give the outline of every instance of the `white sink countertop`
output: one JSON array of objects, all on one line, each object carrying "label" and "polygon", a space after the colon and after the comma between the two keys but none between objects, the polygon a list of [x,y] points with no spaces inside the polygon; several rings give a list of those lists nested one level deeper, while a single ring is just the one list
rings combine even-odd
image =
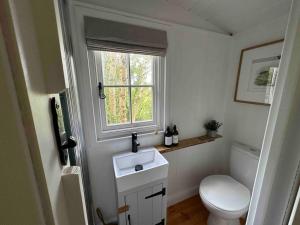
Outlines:
[{"label": "white sink countertop", "polygon": [[[137,153],[129,152],[124,153],[113,156],[113,160],[114,172],[117,185],[118,192],[122,192],[136,187],[141,186],[154,181],[162,179],[167,178],[168,174],[168,161],[158,152],[156,148],[152,147],[146,148],[141,148]],[[136,165],[140,165],[144,168],[138,171],[134,170]]]}]

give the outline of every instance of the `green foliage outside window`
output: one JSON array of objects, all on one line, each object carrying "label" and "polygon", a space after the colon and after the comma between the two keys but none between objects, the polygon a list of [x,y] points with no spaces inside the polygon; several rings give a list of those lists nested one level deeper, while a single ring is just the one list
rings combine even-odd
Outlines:
[{"label": "green foliage outside window", "polygon": [[125,124],[133,122],[150,121],[153,119],[153,62],[153,56],[108,52],[102,52],[102,69],[103,73],[104,89],[106,97],[105,102],[105,110],[107,122],[107,125]]}]

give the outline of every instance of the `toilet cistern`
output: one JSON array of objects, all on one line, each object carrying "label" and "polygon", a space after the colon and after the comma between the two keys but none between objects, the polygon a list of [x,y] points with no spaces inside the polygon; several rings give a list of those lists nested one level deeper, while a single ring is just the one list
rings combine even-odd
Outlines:
[{"label": "toilet cistern", "polygon": [[212,175],[208,176],[201,181],[199,189],[199,193],[203,203],[210,213],[207,222],[208,225],[239,225],[239,218],[247,213],[251,196],[251,192],[253,185],[257,168],[258,160],[260,151],[256,150],[252,147],[239,143],[234,143],[231,148],[230,161],[230,175]]}]

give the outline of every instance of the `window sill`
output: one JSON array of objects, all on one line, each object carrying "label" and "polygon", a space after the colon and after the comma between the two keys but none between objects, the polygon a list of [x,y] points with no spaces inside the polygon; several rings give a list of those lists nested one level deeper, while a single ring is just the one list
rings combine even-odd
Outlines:
[{"label": "window sill", "polygon": [[186,139],[180,140],[178,145],[176,146],[167,147],[163,145],[158,145],[154,147],[162,154],[165,153],[170,152],[178,150],[192,146],[206,143],[214,141],[217,139],[222,137],[221,135],[217,135],[217,137],[210,137],[206,135],[203,135],[203,136]]},{"label": "window sill", "polygon": [[104,142],[117,141],[125,139],[130,139],[132,138],[131,134],[135,132],[138,133],[138,137],[146,136],[151,135],[157,135],[165,132],[163,130],[156,126],[148,126],[150,127],[145,127],[133,128],[125,129],[117,131],[105,133],[100,136],[100,138],[98,135],[97,142]]}]

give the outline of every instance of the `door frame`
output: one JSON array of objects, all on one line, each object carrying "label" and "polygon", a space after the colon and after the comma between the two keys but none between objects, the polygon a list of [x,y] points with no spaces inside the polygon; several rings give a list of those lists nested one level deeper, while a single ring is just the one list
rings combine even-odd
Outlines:
[{"label": "door frame", "polygon": [[[288,139],[288,129],[291,124],[289,124],[292,113],[298,83],[300,82],[299,74],[297,73],[300,68],[298,60],[300,57],[300,45],[296,42],[300,40],[300,1],[294,1],[291,8],[284,44],[282,56],[279,69],[279,75],[274,96],[274,100],[270,110],[260,158],[252,196],[246,225],[268,225],[271,220],[270,215],[275,215],[279,224],[286,224],[290,214],[290,205],[293,204],[294,193],[297,188],[298,173],[297,169],[299,164],[299,155],[297,152],[287,151],[283,148],[286,146],[285,140]],[[288,168],[282,166],[281,158],[295,159]],[[280,185],[280,180],[283,174],[288,175],[288,183]],[[275,196],[280,190],[285,196]],[[271,205],[272,202],[277,204]]]},{"label": "door frame", "polygon": [[85,198],[85,202],[88,220],[89,224],[96,225],[96,214],[94,210],[93,200],[90,181],[88,163],[86,151],[86,146],[84,138],[82,122],[81,117],[81,112],[79,104],[79,98],[77,85],[76,72],[74,61],[73,50],[71,38],[70,23],[70,19],[68,7],[68,1],[59,1],[55,1],[57,5],[58,11],[59,22],[61,26],[62,30],[63,44],[65,56],[66,66],[66,71],[69,83],[69,88],[65,92],[67,101],[67,105],[69,114],[70,127],[72,135],[76,137],[77,146],[75,148],[75,155],[76,165],[80,166],[81,170],[84,194]]}]

